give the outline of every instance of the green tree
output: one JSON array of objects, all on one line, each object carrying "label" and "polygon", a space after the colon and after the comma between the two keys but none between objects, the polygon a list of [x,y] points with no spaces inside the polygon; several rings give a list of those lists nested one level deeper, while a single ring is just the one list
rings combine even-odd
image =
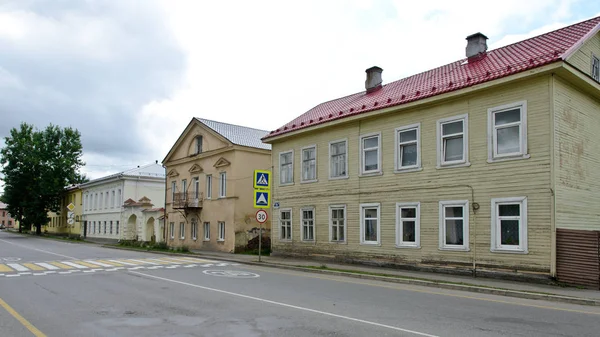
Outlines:
[{"label": "green tree", "polygon": [[5,138],[5,146],[0,152],[0,162],[4,179],[4,193],[1,200],[8,205],[8,210],[20,224],[19,230],[36,226],[36,234],[40,235],[42,226],[48,222],[47,212],[65,211],[60,209],[60,199],[64,192],[64,187],[70,184],[80,183],[88,179],[79,173],[79,169],[85,164],[81,159],[82,154],[81,135],[77,130],[69,127],[63,129],[54,125],[50,125],[44,130],[37,130],[31,125],[22,122],[19,129],[13,128],[10,132],[10,136]]}]

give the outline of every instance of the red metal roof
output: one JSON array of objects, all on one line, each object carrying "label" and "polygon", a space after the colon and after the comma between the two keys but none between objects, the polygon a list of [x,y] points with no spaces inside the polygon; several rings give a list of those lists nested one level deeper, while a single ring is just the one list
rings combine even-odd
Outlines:
[{"label": "red metal roof", "polygon": [[588,37],[597,32],[600,25],[600,16],[564,28],[493,50],[467,62],[467,58],[384,85],[381,89],[371,93],[361,92],[320,104],[283,126],[269,133],[263,140],[290,132],[316,125],[393,106],[400,105],[468,87],[542,66],[554,62],[565,59]]}]

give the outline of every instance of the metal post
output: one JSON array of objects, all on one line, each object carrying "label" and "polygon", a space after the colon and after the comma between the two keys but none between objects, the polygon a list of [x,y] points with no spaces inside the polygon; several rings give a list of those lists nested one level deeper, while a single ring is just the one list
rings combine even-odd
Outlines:
[{"label": "metal post", "polygon": [[263,223],[259,222],[259,246],[258,244],[259,249],[258,256],[258,261],[261,262],[262,239],[262,224]]}]

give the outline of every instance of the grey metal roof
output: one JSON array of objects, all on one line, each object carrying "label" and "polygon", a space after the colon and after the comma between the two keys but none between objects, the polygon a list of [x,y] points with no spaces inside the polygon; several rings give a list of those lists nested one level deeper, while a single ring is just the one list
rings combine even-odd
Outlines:
[{"label": "grey metal roof", "polygon": [[267,135],[269,131],[256,129],[246,127],[199,118],[196,119],[224,137],[226,138],[234,144],[244,146],[262,149],[271,150],[271,145],[262,142],[261,138]]}]

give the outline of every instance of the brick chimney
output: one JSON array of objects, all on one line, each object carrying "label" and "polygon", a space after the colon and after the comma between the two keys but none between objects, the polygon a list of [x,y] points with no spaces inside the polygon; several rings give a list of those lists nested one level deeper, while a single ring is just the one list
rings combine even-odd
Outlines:
[{"label": "brick chimney", "polygon": [[382,86],[382,78],[381,76],[383,69],[379,67],[375,66],[365,70],[367,75],[365,83],[366,92],[369,93],[379,90]]},{"label": "brick chimney", "polygon": [[485,53],[487,50],[487,37],[481,33],[478,32],[467,37],[466,40],[468,41],[466,49],[466,57],[469,58],[475,57]]}]

